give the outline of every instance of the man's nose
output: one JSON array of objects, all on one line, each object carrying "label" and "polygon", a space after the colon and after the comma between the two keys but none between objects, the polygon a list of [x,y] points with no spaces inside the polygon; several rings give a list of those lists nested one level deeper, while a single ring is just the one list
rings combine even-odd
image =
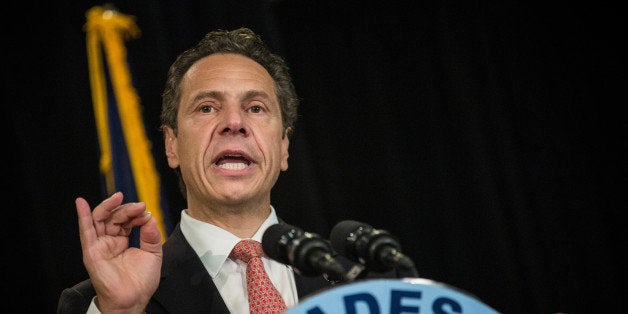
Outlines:
[{"label": "man's nose", "polygon": [[239,108],[232,108],[224,110],[224,125],[221,130],[221,133],[225,134],[241,134],[245,135],[248,133],[247,129],[245,125],[245,112]]}]

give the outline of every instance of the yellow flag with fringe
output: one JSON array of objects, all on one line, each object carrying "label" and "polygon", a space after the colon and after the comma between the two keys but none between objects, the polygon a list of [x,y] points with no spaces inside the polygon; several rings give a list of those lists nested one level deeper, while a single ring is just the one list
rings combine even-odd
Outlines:
[{"label": "yellow flag with fringe", "polygon": [[[95,119],[101,154],[99,166],[104,180],[104,188],[108,196],[117,191],[123,191],[126,201],[144,201],[148,210],[156,218],[162,235],[162,243],[166,239],[168,232],[164,217],[160,182],[151,151],[151,143],[147,137],[141,111],[139,98],[133,86],[130,72],[128,68],[125,41],[140,36],[140,31],[136,24],[134,17],[122,14],[116,10],[95,6],[87,11],[85,28],[90,81]],[[131,237],[130,242],[136,246],[139,240]]]}]

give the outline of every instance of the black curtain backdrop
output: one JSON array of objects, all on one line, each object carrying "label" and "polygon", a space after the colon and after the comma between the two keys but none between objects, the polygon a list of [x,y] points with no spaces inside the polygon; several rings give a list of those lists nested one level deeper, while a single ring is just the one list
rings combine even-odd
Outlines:
[{"label": "black curtain backdrop", "polygon": [[[167,69],[178,53],[195,43],[210,29],[250,27],[290,64],[301,103],[300,114],[290,148],[289,170],[281,175],[271,199],[283,220],[326,237],[337,222],[347,219],[358,220],[398,236],[404,252],[415,261],[420,276],[461,288],[503,313],[593,313],[626,311],[622,274],[624,237],[625,158],[620,148],[626,141],[619,120],[624,97],[614,97],[625,90],[624,64],[625,19],[618,8],[571,2],[546,4],[511,1],[493,3],[469,1],[352,1],[262,0],[208,1],[111,1],[122,13],[135,16],[142,36],[127,42],[128,60],[159,170],[173,210],[167,215],[176,222],[185,205],[164,156],[158,119]],[[87,9],[106,3],[87,0],[37,4],[15,3],[20,9],[5,8],[3,80],[5,123],[9,128],[9,161],[5,157],[7,195],[4,208],[3,293],[6,298],[1,307],[10,312],[54,313],[61,290],[87,277],[82,261],[73,199],[83,195],[93,206],[103,199],[98,163],[99,151],[89,84],[84,26]]]}]

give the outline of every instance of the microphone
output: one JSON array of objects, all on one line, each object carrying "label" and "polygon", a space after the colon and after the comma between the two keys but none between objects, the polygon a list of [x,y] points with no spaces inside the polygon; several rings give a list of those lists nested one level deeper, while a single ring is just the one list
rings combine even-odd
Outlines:
[{"label": "microphone", "polygon": [[262,239],[262,247],[264,252],[268,257],[285,264],[292,265],[297,273],[309,277],[313,277],[322,274],[330,281],[334,282],[343,281],[345,270],[343,266],[332,257],[331,253],[333,252],[329,241],[323,239],[318,234],[306,232],[301,229],[291,225],[282,223],[270,226],[264,233]]},{"label": "microphone", "polygon": [[333,227],[330,235],[331,245],[337,252],[351,260],[362,264],[368,269],[379,272],[383,272],[394,269],[404,272],[409,272],[409,277],[417,277],[417,272],[413,261],[408,257],[401,253],[401,246],[395,237],[384,230],[378,230],[365,223],[351,220],[346,220],[340,222]]}]

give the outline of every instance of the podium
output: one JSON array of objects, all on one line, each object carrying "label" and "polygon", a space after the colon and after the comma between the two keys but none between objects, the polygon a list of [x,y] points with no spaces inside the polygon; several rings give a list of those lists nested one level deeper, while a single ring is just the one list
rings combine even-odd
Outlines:
[{"label": "podium", "polygon": [[372,279],[343,284],[324,290],[305,299],[285,313],[287,314],[398,314],[418,313],[449,314],[497,314],[500,313],[463,290],[441,283],[427,279],[419,278],[404,278],[400,279]]}]

